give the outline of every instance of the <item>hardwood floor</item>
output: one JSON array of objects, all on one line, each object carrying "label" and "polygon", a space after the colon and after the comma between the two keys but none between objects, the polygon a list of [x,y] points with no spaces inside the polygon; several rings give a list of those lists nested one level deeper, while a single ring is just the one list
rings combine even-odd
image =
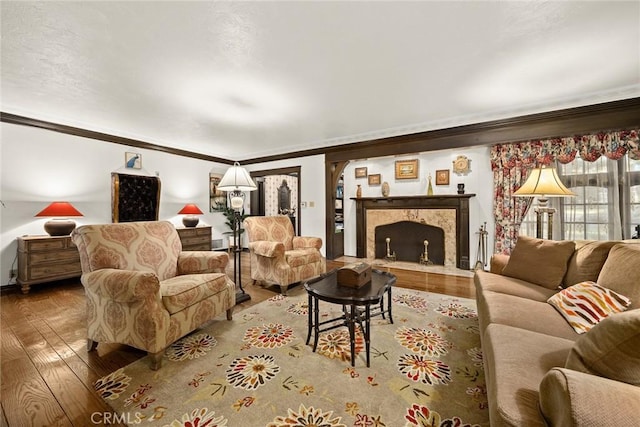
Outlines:
[{"label": "hardwood floor", "polygon": [[[144,352],[122,345],[100,344],[97,351],[88,353],[86,349],[85,300],[83,288],[78,278],[49,284],[34,285],[27,296],[18,292],[4,292],[0,299],[1,329],[1,403],[0,426],[82,426],[106,424],[119,425],[124,424],[103,422],[113,416],[110,408],[94,392],[93,383],[98,379],[145,356]],[[385,268],[398,277],[396,286],[474,299],[473,279],[469,278]],[[243,253],[243,287],[252,299],[238,305],[234,314],[260,302],[279,292],[277,287],[265,288],[251,284],[248,255]],[[344,263],[327,260],[327,269],[340,267]]]}]

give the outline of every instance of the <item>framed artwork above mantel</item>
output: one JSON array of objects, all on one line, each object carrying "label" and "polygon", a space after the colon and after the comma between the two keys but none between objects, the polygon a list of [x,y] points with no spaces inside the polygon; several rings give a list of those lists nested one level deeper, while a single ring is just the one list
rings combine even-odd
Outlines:
[{"label": "framed artwork above mantel", "polygon": [[395,180],[410,179],[418,179],[418,173],[419,159],[412,159],[410,160],[399,160],[395,162]]}]

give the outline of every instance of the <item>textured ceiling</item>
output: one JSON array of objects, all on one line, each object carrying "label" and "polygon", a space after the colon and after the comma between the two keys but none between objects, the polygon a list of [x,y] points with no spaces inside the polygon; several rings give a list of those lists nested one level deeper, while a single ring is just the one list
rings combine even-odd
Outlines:
[{"label": "textured ceiling", "polygon": [[640,96],[640,2],[583,1],[400,2],[21,2],[1,1],[2,26],[2,111],[116,135],[213,156],[239,160],[559,109]]}]

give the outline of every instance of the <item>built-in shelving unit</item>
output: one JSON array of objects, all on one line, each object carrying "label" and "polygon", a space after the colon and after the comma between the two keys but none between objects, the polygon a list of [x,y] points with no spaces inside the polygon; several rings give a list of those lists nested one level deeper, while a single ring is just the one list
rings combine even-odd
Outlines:
[{"label": "built-in shelving unit", "polygon": [[336,188],[336,193],[334,215],[334,225],[335,233],[344,233],[344,177],[345,176],[341,175],[338,181]]}]

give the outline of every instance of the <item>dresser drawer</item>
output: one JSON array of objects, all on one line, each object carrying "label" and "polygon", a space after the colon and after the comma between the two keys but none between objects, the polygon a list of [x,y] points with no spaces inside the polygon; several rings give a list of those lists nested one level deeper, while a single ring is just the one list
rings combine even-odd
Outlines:
[{"label": "dresser drawer", "polygon": [[35,252],[29,253],[29,261],[32,266],[44,263],[51,263],[59,261],[61,262],[77,260],[79,257],[78,251],[75,247],[73,248],[58,251],[42,252]]},{"label": "dresser drawer", "polygon": [[81,275],[81,266],[79,261],[75,263],[57,264],[34,266],[29,270],[28,276],[29,274],[28,280],[37,280],[45,278],[52,280],[59,278],[79,276]]}]

